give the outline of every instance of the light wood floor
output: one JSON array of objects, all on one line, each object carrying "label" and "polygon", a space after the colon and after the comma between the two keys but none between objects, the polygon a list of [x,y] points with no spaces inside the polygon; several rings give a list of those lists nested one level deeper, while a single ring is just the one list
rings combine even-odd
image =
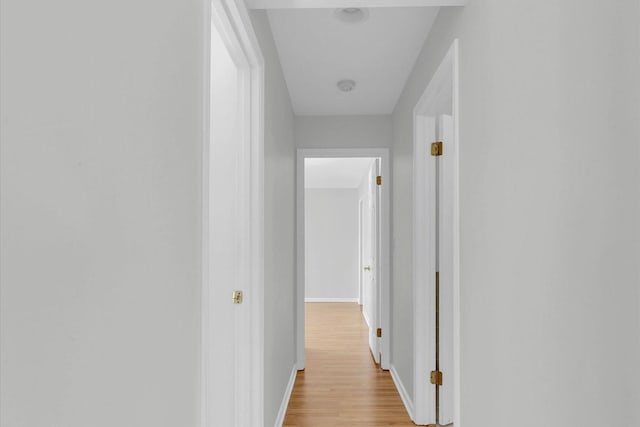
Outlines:
[{"label": "light wood floor", "polygon": [[306,303],[306,370],[298,373],[286,416],[284,426],[321,426],[325,427],[338,426],[414,426],[407,413],[393,382],[389,372],[380,370],[374,362],[369,351],[367,329],[358,304],[352,303]]}]

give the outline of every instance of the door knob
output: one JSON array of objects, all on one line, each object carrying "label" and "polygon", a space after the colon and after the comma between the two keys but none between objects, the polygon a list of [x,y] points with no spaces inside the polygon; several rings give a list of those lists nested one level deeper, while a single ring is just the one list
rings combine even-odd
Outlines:
[{"label": "door knob", "polygon": [[369,266],[365,266],[364,269],[366,271],[371,271],[371,267]]}]

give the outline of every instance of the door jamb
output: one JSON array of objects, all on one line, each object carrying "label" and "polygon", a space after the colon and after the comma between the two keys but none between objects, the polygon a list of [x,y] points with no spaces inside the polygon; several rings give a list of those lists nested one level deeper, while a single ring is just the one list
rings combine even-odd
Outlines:
[{"label": "door jamb", "polygon": [[[435,419],[435,407],[431,408],[429,404],[432,400],[435,393],[429,381],[429,372],[435,368],[435,320],[429,307],[434,306],[432,296],[435,292],[435,237],[429,232],[434,220],[428,208],[428,201],[433,199],[433,189],[426,184],[427,172],[433,172],[428,149],[432,141],[428,141],[426,131],[430,121],[435,124],[433,117],[439,114],[437,104],[444,97],[451,97],[454,131],[453,214],[453,298],[454,404],[454,422],[457,427],[461,427],[460,406],[461,391],[460,386],[460,257],[459,181],[459,66],[458,60],[459,43],[456,38],[451,46],[414,109],[414,138],[413,147],[414,157],[413,178],[414,246],[413,250],[414,340],[414,423],[423,424]],[[425,260],[418,263],[414,260]]]},{"label": "door jamb", "polygon": [[358,276],[359,284],[358,303],[361,307],[363,304],[363,279],[364,281],[363,267],[364,261],[362,253],[364,248],[363,245],[363,223],[364,203],[363,199],[359,197],[358,202],[358,255],[359,253],[358,262],[359,267]]},{"label": "door jamb", "polygon": [[383,179],[381,191],[381,202],[382,206],[379,210],[381,217],[380,247],[378,248],[380,297],[382,301],[379,323],[383,331],[380,346],[382,358],[381,368],[387,370],[390,365],[390,341],[391,337],[390,318],[390,272],[391,224],[390,211],[391,195],[391,186],[390,151],[386,148],[331,148],[323,149],[298,149],[296,163],[296,301],[296,365],[298,370],[305,370],[305,334],[304,327],[305,323],[304,302],[305,287],[304,214],[304,158],[376,157],[381,158]]},{"label": "door jamb", "polygon": [[[201,276],[200,398],[199,405],[200,427],[212,427],[217,425],[208,397],[212,386],[217,380],[215,373],[207,363],[214,349],[215,339],[212,335],[213,328],[210,308],[207,303],[210,292],[207,256],[215,242],[208,240],[208,206],[210,190],[208,154],[211,134],[210,125],[211,32],[214,18],[216,28],[224,39],[230,53],[240,70],[242,96],[240,102],[244,124],[240,139],[244,147],[240,164],[241,179],[238,188],[244,214],[237,218],[239,229],[247,230],[238,238],[242,241],[239,264],[246,273],[240,280],[244,284],[245,308],[232,321],[237,322],[240,339],[235,344],[238,360],[236,383],[225,385],[235,391],[235,408],[229,408],[237,415],[235,426],[240,427],[263,426],[264,389],[263,384],[264,358],[264,306],[263,302],[264,266],[264,190],[263,186],[264,154],[263,150],[264,128],[264,59],[247,10],[243,0],[203,0],[203,50],[202,161],[201,170],[202,178],[201,233],[202,239],[200,268]],[[228,303],[232,303],[231,294]]]}]

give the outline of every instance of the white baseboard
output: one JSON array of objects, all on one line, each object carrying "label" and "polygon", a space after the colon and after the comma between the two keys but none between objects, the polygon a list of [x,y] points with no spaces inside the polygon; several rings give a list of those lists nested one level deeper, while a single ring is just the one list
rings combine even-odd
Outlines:
[{"label": "white baseboard", "polygon": [[369,329],[371,329],[371,323],[366,313],[366,310],[363,309],[362,312],[362,314]]},{"label": "white baseboard", "polygon": [[274,426],[277,427],[282,427],[286,414],[290,398],[292,393],[296,378],[297,374],[297,367],[293,366],[289,382],[285,390],[285,392]]},{"label": "white baseboard", "polygon": [[358,298],[305,298],[305,302],[318,303],[322,302],[337,303],[341,302],[358,303]]},{"label": "white baseboard", "polygon": [[408,394],[394,366],[391,364],[390,370],[391,376],[396,387],[400,395],[402,401],[411,419],[414,420],[414,414],[413,403]]}]

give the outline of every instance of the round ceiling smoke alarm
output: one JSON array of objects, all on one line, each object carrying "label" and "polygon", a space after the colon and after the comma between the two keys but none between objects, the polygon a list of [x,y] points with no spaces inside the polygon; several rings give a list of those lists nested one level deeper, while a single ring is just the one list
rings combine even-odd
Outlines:
[{"label": "round ceiling smoke alarm", "polygon": [[341,9],[336,9],[334,13],[338,20],[347,23],[356,23],[365,21],[369,16],[369,12],[367,9],[359,8],[339,8]]},{"label": "round ceiling smoke alarm", "polygon": [[350,92],[354,89],[356,85],[355,81],[349,79],[345,79],[338,82],[337,85],[340,91],[346,92]]}]

